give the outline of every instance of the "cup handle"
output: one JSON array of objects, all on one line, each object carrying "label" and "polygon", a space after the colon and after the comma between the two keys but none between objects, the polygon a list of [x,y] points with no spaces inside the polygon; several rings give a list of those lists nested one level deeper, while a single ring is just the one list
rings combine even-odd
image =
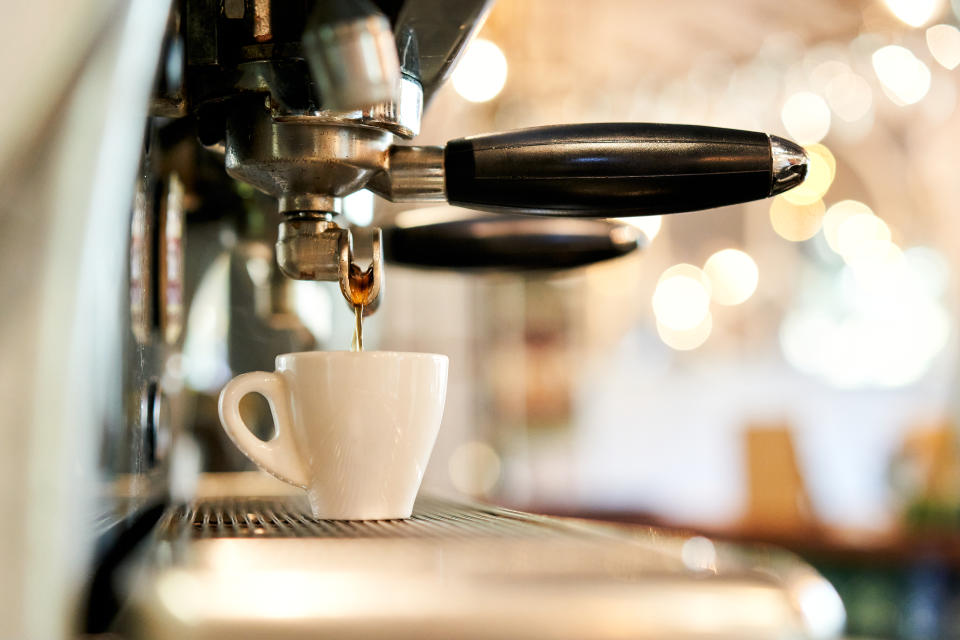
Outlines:
[{"label": "cup handle", "polygon": [[[239,375],[226,384],[219,397],[219,416],[223,427],[229,437],[242,452],[262,469],[288,483],[303,488],[308,486],[308,478],[294,440],[289,411],[289,394],[286,383],[282,377],[275,373],[255,371]],[[276,436],[269,441],[264,441],[255,436],[240,416],[239,405],[242,398],[251,393],[259,393],[267,400],[276,429]]]}]

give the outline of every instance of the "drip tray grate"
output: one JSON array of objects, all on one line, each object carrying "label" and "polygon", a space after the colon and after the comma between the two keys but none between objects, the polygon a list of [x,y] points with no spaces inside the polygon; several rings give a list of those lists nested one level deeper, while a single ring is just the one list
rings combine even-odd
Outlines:
[{"label": "drip tray grate", "polygon": [[412,518],[405,520],[358,521],[319,520],[312,516],[306,498],[301,496],[279,497],[236,497],[207,499],[173,510],[162,525],[163,537],[222,538],[264,537],[277,538],[508,538],[580,537],[585,534],[576,527],[558,520],[485,505],[466,505],[434,498],[422,498],[417,501]]}]

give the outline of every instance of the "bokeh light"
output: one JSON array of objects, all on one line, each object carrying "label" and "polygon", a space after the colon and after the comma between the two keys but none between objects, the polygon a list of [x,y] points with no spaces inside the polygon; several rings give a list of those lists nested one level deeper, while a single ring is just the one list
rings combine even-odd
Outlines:
[{"label": "bokeh light", "polygon": [[627,224],[641,231],[647,237],[648,241],[652,241],[657,236],[661,229],[662,225],[662,215],[651,215],[649,216],[641,216],[618,218],[616,220]]},{"label": "bokeh light", "polygon": [[931,73],[928,67],[909,50],[897,45],[887,45],[874,52],[872,59],[873,67],[885,93],[897,104],[901,106],[913,104],[920,101],[928,93],[931,83]]},{"label": "bokeh light", "polygon": [[940,0],[885,0],[885,3],[892,13],[900,20],[906,24],[913,27],[919,27],[931,20],[940,7]]},{"label": "bokeh light", "polygon": [[856,122],[868,115],[873,103],[873,94],[870,86],[866,79],[851,70],[844,73],[835,75],[825,86],[824,91],[829,106],[840,119],[846,122]]},{"label": "bokeh light", "polygon": [[500,478],[501,466],[500,456],[489,444],[479,441],[469,441],[460,445],[454,450],[449,459],[448,466],[449,477],[456,490],[464,494],[481,496],[489,493],[495,486]]},{"label": "bokeh light", "polygon": [[836,171],[836,161],[832,153],[825,146],[818,144],[805,146],[808,157],[808,168],[805,180],[798,186],[782,194],[783,199],[795,205],[810,205],[823,198],[832,184]]},{"label": "bokeh light", "polygon": [[827,209],[823,219],[823,226],[824,236],[830,248],[837,253],[842,253],[839,247],[838,231],[843,222],[848,218],[855,215],[862,214],[874,215],[872,209],[862,202],[855,200],[844,200],[834,204]]},{"label": "bokeh light", "polygon": [[702,278],[682,273],[674,273],[661,279],[656,286],[652,299],[653,309],[658,322],[667,328],[678,331],[688,331],[699,326],[709,312],[710,293]]},{"label": "bokeh light", "polygon": [[907,269],[911,276],[916,287],[923,291],[931,298],[936,298],[945,294],[949,277],[950,267],[944,256],[932,248],[920,246],[907,249],[903,254]]},{"label": "bokeh light", "polygon": [[457,93],[466,100],[477,103],[491,100],[498,95],[505,85],[507,74],[507,61],[499,47],[491,41],[477,38],[471,43],[457,65],[452,76],[452,83]]},{"label": "bokeh light", "polygon": [[779,196],[772,199],[770,209],[770,218],[773,229],[780,237],[793,242],[798,242],[806,240],[814,236],[821,228],[825,212],[825,207],[823,201],[819,200],[807,205],[796,205]]},{"label": "bokeh light", "polygon": [[756,289],[759,278],[759,270],[754,260],[746,253],[737,249],[724,249],[713,254],[706,262],[703,270],[712,285],[711,299],[719,304],[731,306],[741,304],[751,297]]},{"label": "bokeh light", "polygon": [[711,291],[710,282],[706,275],[699,267],[688,263],[680,263],[670,267],[663,272],[658,279],[658,284],[674,276],[685,276],[700,282],[709,295]]},{"label": "bokeh light", "polygon": [[960,62],[960,30],[951,25],[939,24],[929,28],[926,32],[926,41],[931,54],[939,64],[949,70],[956,68]]},{"label": "bokeh light", "polygon": [[831,121],[830,109],[822,97],[806,90],[792,94],[785,102],[781,111],[782,122],[793,140],[803,145],[816,143],[822,140],[829,132]]},{"label": "bokeh light", "polygon": [[689,570],[696,571],[716,571],[716,566],[717,554],[714,544],[710,539],[700,536],[695,536],[686,540],[682,546],[681,551],[681,558],[683,563]]},{"label": "bokeh light", "polygon": [[818,377],[838,388],[900,387],[915,383],[930,369],[935,359],[946,347],[951,333],[951,316],[941,299],[947,289],[948,263],[938,252],[927,247],[914,247],[902,252],[889,238],[889,228],[861,202],[845,201],[831,208],[842,221],[837,232],[839,245],[848,251],[843,255],[847,263],[838,274],[826,276],[816,285],[816,295],[796,300],[797,306],[786,315],[781,325],[780,339],[783,356],[796,369]]},{"label": "bokeh light", "polygon": [[848,217],[840,223],[836,230],[836,241],[838,253],[849,263],[861,260],[875,260],[880,259],[888,252],[891,241],[891,232],[888,226],[882,219],[871,213],[859,213]]},{"label": "bokeh light", "polygon": [[658,335],[665,344],[675,350],[682,351],[687,351],[695,349],[704,344],[711,334],[713,327],[712,315],[708,312],[700,323],[691,329],[683,330],[677,330],[666,326],[658,320],[657,325]]}]

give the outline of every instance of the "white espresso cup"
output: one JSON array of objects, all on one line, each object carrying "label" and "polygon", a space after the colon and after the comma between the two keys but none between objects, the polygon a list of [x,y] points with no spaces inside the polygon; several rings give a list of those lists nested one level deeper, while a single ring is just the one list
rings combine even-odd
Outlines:
[{"label": "white espresso cup", "polygon": [[[237,376],[224,387],[219,398],[219,415],[224,429],[239,449],[262,469],[284,481],[305,489],[315,518],[351,520],[397,519],[409,517],[441,423],[447,381],[448,357],[434,354],[373,351],[369,352],[302,352],[276,356],[276,372],[251,372]],[[268,442],[257,438],[242,420],[239,409],[240,400],[249,393],[260,393],[269,403],[277,435]]]}]

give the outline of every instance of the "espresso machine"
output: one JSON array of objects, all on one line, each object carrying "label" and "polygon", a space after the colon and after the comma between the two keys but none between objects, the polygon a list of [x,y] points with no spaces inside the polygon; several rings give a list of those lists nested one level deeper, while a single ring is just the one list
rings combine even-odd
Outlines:
[{"label": "espresso machine", "polygon": [[[776,195],[803,182],[807,163],[802,147],[768,134],[705,127],[633,123],[548,126],[454,140],[441,147],[414,145],[422,114],[483,22],[490,1],[394,0],[134,0],[108,3],[62,3],[43,16],[25,11],[28,25],[45,24],[57,46],[34,73],[48,79],[13,105],[0,136],[0,185],[6,197],[0,215],[0,290],[7,307],[0,319],[0,423],[4,431],[5,512],[15,514],[2,550],[4,598],[0,600],[0,637],[260,638],[343,637],[832,637],[842,631],[843,608],[829,583],[793,556],[656,530],[544,517],[496,507],[423,498],[409,521],[340,523],[312,520],[301,497],[258,473],[202,473],[203,457],[177,375],[197,286],[190,267],[202,264],[204,222],[235,219],[259,257],[266,255],[273,292],[296,280],[335,282],[346,303],[367,315],[377,311],[391,262],[432,268],[543,269],[575,267],[639,250],[644,238],[608,218],[699,210]],[[343,221],[341,199],[363,188],[391,202],[445,202],[483,214],[420,226],[353,229]],[[265,306],[275,320],[285,304],[271,298]],[[243,218],[251,201],[268,214]]]}]

